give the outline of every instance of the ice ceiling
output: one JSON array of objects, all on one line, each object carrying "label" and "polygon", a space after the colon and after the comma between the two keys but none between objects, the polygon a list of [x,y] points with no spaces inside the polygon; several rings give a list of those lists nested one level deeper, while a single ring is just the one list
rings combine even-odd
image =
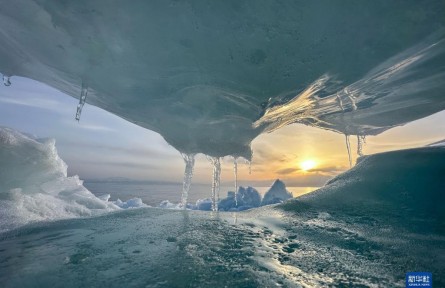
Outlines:
[{"label": "ice ceiling", "polygon": [[7,76],[18,75],[36,80],[56,88],[75,98],[80,98],[82,86],[87,94],[86,101],[141,126],[160,133],[166,141],[183,153],[202,153],[215,157],[230,155],[251,158],[250,142],[261,133],[296,122],[328,129],[349,135],[376,134],[395,125],[400,125],[445,109],[445,40],[445,1],[345,1],[239,1],[177,1],[169,0],[147,1],[78,0],[74,1],[50,0],[0,0],[0,72]]}]

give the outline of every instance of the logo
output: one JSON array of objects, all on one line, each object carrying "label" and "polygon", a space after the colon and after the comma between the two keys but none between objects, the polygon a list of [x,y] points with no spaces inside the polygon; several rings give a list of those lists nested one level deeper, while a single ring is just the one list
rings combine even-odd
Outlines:
[{"label": "logo", "polygon": [[428,288],[432,288],[432,273],[426,272],[410,272],[406,273],[406,287],[417,287]]}]

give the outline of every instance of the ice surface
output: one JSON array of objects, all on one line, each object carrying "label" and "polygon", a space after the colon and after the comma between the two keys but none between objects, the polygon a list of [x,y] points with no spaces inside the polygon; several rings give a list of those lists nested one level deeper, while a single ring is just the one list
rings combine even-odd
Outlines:
[{"label": "ice surface", "polygon": [[[428,271],[433,273],[433,287],[445,287],[445,220],[443,184],[445,147],[429,147],[361,157],[355,167],[331,181],[327,186],[316,192],[276,206],[267,206],[242,212],[227,213],[158,209],[133,209],[80,220],[73,219],[24,227],[0,235],[0,283],[5,287],[50,287],[95,287],[99,286],[114,287],[297,287],[405,287],[405,272],[410,271]],[[208,199],[205,203],[210,211],[212,200]]]},{"label": "ice surface", "polygon": [[364,8],[362,2],[348,1],[339,6],[337,2],[301,1],[280,2],[260,0],[254,5],[237,1],[222,1],[203,4],[193,1],[132,1],[131,5],[116,0],[106,4],[102,1],[17,0],[2,6],[0,13],[0,70],[4,75],[28,77],[56,88],[78,99],[83,81],[88,83],[88,102],[139,125],[160,133],[166,141],[183,153],[201,153],[215,157],[229,155],[251,159],[250,142],[261,133],[295,122],[324,128],[350,135],[377,134],[386,129],[444,110],[444,34],[443,1],[372,1]]},{"label": "ice surface", "polygon": [[119,200],[114,202],[108,201],[110,195],[104,195],[101,199],[95,196],[83,186],[83,182],[77,176],[67,177],[67,165],[58,157],[54,139],[38,139],[29,135],[25,135],[10,128],[0,127],[0,232],[14,228],[31,222],[99,215],[105,212],[120,210],[120,208],[139,207],[147,206],[139,199],[134,199],[124,202]]}]

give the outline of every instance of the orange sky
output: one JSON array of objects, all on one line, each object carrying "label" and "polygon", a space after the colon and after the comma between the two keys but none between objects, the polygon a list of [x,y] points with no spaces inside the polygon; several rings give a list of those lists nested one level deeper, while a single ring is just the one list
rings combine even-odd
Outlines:
[{"label": "orange sky", "polygon": [[[267,183],[274,179],[279,178],[284,180],[288,186],[320,186],[328,179],[349,168],[349,162],[345,142],[345,135],[297,124],[293,124],[271,133],[260,135],[252,144],[253,153],[252,174],[249,175],[247,166],[242,159],[239,165],[239,178],[249,182],[263,180]],[[363,151],[365,155],[386,151],[423,146],[445,138],[445,111],[438,113],[402,126],[396,127],[376,136],[367,136]],[[200,182],[210,178],[210,167],[205,157],[198,157],[195,172],[195,179]],[[222,163],[222,181],[233,181],[233,159],[226,157]],[[311,159],[317,163],[316,167],[310,171],[301,171],[301,162]],[[350,136],[353,164],[357,157],[357,136]]]}]

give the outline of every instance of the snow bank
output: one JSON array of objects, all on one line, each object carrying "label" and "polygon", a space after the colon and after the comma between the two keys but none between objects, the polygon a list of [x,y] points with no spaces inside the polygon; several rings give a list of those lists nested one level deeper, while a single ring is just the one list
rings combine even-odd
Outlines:
[{"label": "snow bank", "polygon": [[439,146],[404,150],[382,153],[359,158],[357,165],[351,169],[330,180],[325,186],[318,190],[285,203],[281,207],[295,212],[313,209],[331,214],[341,214],[356,217],[367,217],[366,219],[376,219],[388,225],[390,221],[395,221],[394,225],[410,228],[437,229],[445,232],[445,210],[443,206],[445,199],[445,147]]},{"label": "snow bank", "polygon": [[30,135],[26,135],[9,128],[0,127],[0,232],[31,222],[99,215],[106,212],[119,210],[123,208],[145,206],[140,199],[132,199],[126,202],[119,201],[109,202],[109,195],[99,198],[94,195],[83,186],[83,181],[77,176],[67,177],[67,164],[58,156],[54,139],[38,139]]}]

